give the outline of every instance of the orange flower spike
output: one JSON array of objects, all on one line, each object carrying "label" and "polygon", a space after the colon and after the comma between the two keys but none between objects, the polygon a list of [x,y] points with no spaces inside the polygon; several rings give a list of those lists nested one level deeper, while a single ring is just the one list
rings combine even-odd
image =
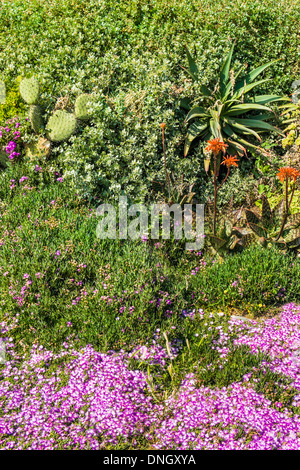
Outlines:
[{"label": "orange flower spike", "polygon": [[227,168],[230,168],[232,166],[238,167],[238,166],[237,162],[239,161],[236,156],[227,156],[229,157],[224,157],[224,160],[220,163],[227,166]]},{"label": "orange flower spike", "polygon": [[163,130],[165,129],[166,125],[165,123],[161,123],[160,126]]},{"label": "orange flower spike", "polygon": [[280,181],[284,181],[287,179],[292,179],[293,177],[294,182],[299,176],[300,178],[300,171],[290,167],[281,167],[283,168],[279,168],[279,171],[277,175]]},{"label": "orange flower spike", "polygon": [[219,152],[222,151],[225,153],[226,149],[229,146],[219,139],[221,138],[216,138],[209,141],[207,147],[204,149],[207,151],[211,151],[214,155],[218,155]]}]

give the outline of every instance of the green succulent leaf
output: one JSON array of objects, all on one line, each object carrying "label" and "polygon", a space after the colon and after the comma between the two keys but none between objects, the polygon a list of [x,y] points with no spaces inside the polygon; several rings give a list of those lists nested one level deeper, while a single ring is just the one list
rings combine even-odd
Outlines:
[{"label": "green succulent leaf", "polygon": [[279,95],[258,95],[253,98],[253,102],[259,104],[265,104],[273,102],[284,101],[290,101],[290,98],[288,97],[283,97]]},{"label": "green succulent leaf", "polygon": [[272,109],[266,106],[260,104],[252,103],[243,103],[243,104],[232,106],[226,113],[226,115],[231,116],[237,116],[253,110],[263,110],[267,111],[272,112]]},{"label": "green succulent leaf", "polygon": [[285,229],[290,228],[297,228],[300,224],[300,213],[295,213],[297,214],[293,214],[289,216],[288,215],[287,221],[285,225]]},{"label": "green succulent leaf", "polygon": [[207,235],[207,236],[210,243],[216,251],[217,251],[226,244],[226,240],[220,238],[211,234]]},{"label": "green succulent leaf", "polygon": [[226,88],[226,87],[229,77],[230,66],[235,43],[234,42],[225,60],[221,69],[220,78],[220,80],[221,94],[223,94]]},{"label": "green succulent leaf", "polygon": [[238,90],[239,90],[244,87],[244,83],[249,84],[259,75],[267,68],[275,63],[281,59],[278,59],[262,65],[256,68],[247,74],[242,80],[237,83],[236,88]]},{"label": "green succulent leaf", "polygon": [[272,80],[270,79],[264,79],[254,83],[246,84],[243,87],[239,88],[238,87],[233,95],[233,99],[237,99],[241,97],[242,95],[247,93],[253,89],[253,88],[266,82]]},{"label": "green succulent leaf", "polygon": [[185,122],[187,122],[192,119],[198,117],[210,117],[205,109],[206,108],[200,107],[194,107],[188,114],[185,120]]},{"label": "green succulent leaf", "polygon": [[199,71],[197,66],[188,49],[186,45],[185,47],[188,60],[189,68],[189,72],[191,76],[195,81],[198,79]]},{"label": "green succulent leaf", "polygon": [[251,244],[255,243],[257,238],[256,235],[252,233],[248,233],[241,238],[240,243],[244,248],[246,248],[250,246]]},{"label": "green succulent leaf", "polygon": [[248,127],[248,128],[237,122],[237,120],[234,120],[226,118],[225,121],[227,123],[232,127],[238,129],[241,133],[241,131],[245,134],[253,134],[260,142],[261,140],[261,139],[259,135],[252,129]]},{"label": "green succulent leaf", "polygon": [[272,212],[269,202],[264,193],[261,197],[262,201],[262,219],[263,225],[268,227],[268,226],[272,225],[273,221]]}]

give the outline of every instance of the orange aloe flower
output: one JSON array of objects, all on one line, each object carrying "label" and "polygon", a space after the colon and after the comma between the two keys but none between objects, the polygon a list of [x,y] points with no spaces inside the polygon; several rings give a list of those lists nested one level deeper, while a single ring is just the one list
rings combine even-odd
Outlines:
[{"label": "orange aloe flower", "polygon": [[292,179],[292,177],[295,182],[296,178],[300,177],[300,171],[290,167],[281,167],[283,168],[279,168],[279,171],[277,175],[281,182],[285,181],[287,179]]},{"label": "orange aloe flower", "polygon": [[161,123],[160,126],[164,131],[166,124],[165,123]]},{"label": "orange aloe flower", "polygon": [[227,168],[231,168],[229,167],[234,166],[238,167],[238,166],[237,162],[239,161],[236,156],[227,156],[229,157],[224,157],[224,160],[220,163],[227,166]]},{"label": "orange aloe flower", "polygon": [[207,147],[204,149],[207,151],[211,151],[214,155],[218,155],[219,152],[222,151],[225,153],[226,149],[229,146],[219,139],[221,138],[216,138],[209,141]]}]

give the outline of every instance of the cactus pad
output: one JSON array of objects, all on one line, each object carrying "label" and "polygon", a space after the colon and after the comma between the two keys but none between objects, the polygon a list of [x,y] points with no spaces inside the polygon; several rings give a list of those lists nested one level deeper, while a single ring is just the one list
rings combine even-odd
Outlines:
[{"label": "cactus pad", "polygon": [[76,129],[76,116],[63,110],[56,110],[50,118],[48,122],[46,127],[48,132],[47,137],[50,141],[57,142],[68,140],[75,131]]},{"label": "cactus pad", "polygon": [[23,79],[20,84],[20,93],[25,102],[30,105],[36,104],[38,100],[40,92],[39,85],[38,81],[33,77],[29,79]]},{"label": "cactus pad", "polygon": [[91,114],[89,110],[89,105],[94,102],[94,97],[88,94],[83,94],[78,96],[75,102],[75,114],[78,119],[83,120],[87,120],[91,118]]},{"label": "cactus pad", "polygon": [[32,127],[35,133],[40,134],[42,131],[44,127],[44,123],[41,106],[36,105],[31,105],[29,111],[29,119]]}]

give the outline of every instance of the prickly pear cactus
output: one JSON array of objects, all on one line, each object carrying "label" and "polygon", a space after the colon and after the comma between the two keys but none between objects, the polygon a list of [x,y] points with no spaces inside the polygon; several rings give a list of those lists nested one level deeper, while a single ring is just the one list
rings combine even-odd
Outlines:
[{"label": "prickly pear cactus", "polygon": [[50,118],[48,122],[46,127],[47,131],[47,137],[50,141],[54,142],[58,142],[68,140],[75,131],[77,122],[76,121],[76,116],[63,110],[56,110]]},{"label": "prickly pear cactus", "polygon": [[23,79],[20,83],[20,93],[22,97],[27,104],[32,105],[36,104],[39,98],[40,90],[38,80],[33,77],[29,79]]},{"label": "prickly pear cactus", "polygon": [[43,118],[42,109],[40,106],[36,105],[31,105],[29,111],[29,119],[32,127],[35,133],[38,134],[42,133],[42,132],[44,128],[44,122]]},{"label": "prickly pear cactus", "polygon": [[78,119],[83,120],[87,120],[91,118],[91,114],[89,110],[89,104],[90,104],[94,101],[94,97],[88,94],[83,94],[78,96],[75,102],[75,114]]}]

